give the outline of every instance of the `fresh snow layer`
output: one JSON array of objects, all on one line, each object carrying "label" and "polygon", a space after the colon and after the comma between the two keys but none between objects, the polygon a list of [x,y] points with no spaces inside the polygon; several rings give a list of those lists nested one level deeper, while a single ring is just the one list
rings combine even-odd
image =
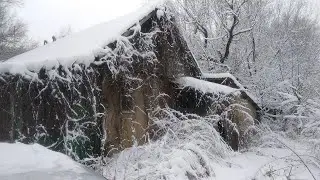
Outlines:
[{"label": "fresh snow layer", "polygon": [[[37,71],[43,67],[50,69],[59,65],[70,66],[75,62],[82,63],[87,65],[94,61],[94,57],[98,54],[103,53],[105,47],[110,43],[116,40],[131,27],[138,23],[142,19],[150,13],[164,1],[162,0],[158,0],[147,4],[135,12],[121,17],[108,22],[97,25],[81,32],[75,33],[58,40],[12,58],[0,64],[0,73],[6,72],[14,74],[22,74],[28,71]],[[162,11],[157,13],[159,17],[162,15]]]},{"label": "fresh snow layer", "polygon": [[238,88],[242,90],[246,90],[245,89],[242,85],[232,74],[228,73],[203,73],[202,76],[204,78],[208,78],[219,79],[228,78],[232,79]]},{"label": "fresh snow layer", "polygon": [[[195,126],[205,128],[199,133],[195,133],[191,131],[181,137],[178,128],[175,133],[160,141],[136,147],[129,148],[125,150],[111,160],[109,166],[103,168],[102,173],[108,179],[129,179],[146,179],[155,180],[165,176],[167,180],[184,180],[190,178],[213,180],[280,180],[295,179],[312,180],[313,178],[301,160],[306,164],[316,180],[320,179],[320,160],[313,157],[314,153],[312,147],[303,140],[296,140],[280,139],[287,145],[267,143],[258,147],[242,153],[235,153],[229,152],[229,155],[219,156],[219,152],[228,153],[222,146],[214,137],[214,133],[210,132],[210,127],[205,124],[194,124]],[[74,161],[65,155],[49,150],[44,147],[37,144],[33,145],[0,143],[0,180],[66,180],[103,180],[104,178],[89,170]],[[185,122],[181,121],[183,127],[191,122]],[[186,128],[182,128],[181,132],[186,130]],[[287,148],[290,147],[294,152]],[[300,158],[296,156],[298,154]]]},{"label": "fresh snow layer", "polygon": [[84,180],[88,179],[95,180],[103,180],[104,178],[89,170],[80,164],[77,163],[67,156],[61,153],[55,152],[48,149],[42,146],[37,144],[31,145],[27,145],[20,143],[11,144],[5,143],[0,143],[0,180],[23,180],[27,179],[38,180],[56,180],[60,179],[67,180]]},{"label": "fresh snow layer", "polygon": [[[320,179],[320,161],[314,157],[312,151],[313,151],[311,146],[304,142],[299,140],[282,139],[280,140],[286,144],[286,146],[279,144],[276,146],[272,146],[268,147],[266,146],[255,148],[247,152],[237,154],[231,157],[227,160],[229,165],[227,166],[222,166],[219,164],[214,165],[216,177],[213,179],[222,180],[286,180],[290,179],[303,180],[313,180],[312,176],[306,167],[308,167],[316,180]],[[296,152],[300,157],[300,158],[295,154]],[[289,146],[293,151],[288,148]]]},{"label": "fresh snow layer", "polygon": [[247,96],[252,99],[255,103],[259,104],[256,97],[247,90],[233,75],[229,73],[202,73],[202,78],[209,78],[218,79],[229,78],[233,80],[233,81],[239,89],[246,93]]},{"label": "fresh snow layer", "polygon": [[182,77],[177,80],[178,83],[181,87],[182,88],[190,87],[200,91],[204,93],[209,93],[218,94],[222,93],[223,94],[229,94],[239,92],[238,90],[227,86],[214,83],[203,80],[198,79],[191,77]]},{"label": "fresh snow layer", "polygon": [[[154,180],[158,179],[175,180],[197,179],[202,180],[286,180],[290,179],[299,180],[313,180],[312,176],[304,164],[305,163],[312,173],[316,180],[320,180],[320,161],[312,156],[312,147],[303,142],[288,140],[282,140],[299,155],[303,161],[290,150],[286,147],[280,144],[269,146],[261,146],[242,153],[230,153],[229,157],[213,159],[205,159],[216,155],[202,149],[195,154],[192,149],[197,149],[197,145],[190,140],[192,146],[177,142],[178,146],[173,144],[167,145],[159,143],[143,147],[135,147],[127,149],[112,160],[110,166],[105,167],[105,177],[108,179],[122,180],[120,179],[145,179]],[[204,163],[209,176],[201,176],[205,170],[200,164]]]}]

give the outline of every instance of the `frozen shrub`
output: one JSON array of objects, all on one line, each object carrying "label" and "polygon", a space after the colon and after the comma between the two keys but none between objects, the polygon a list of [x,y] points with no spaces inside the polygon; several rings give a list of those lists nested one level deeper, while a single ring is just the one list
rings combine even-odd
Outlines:
[{"label": "frozen shrub", "polygon": [[158,108],[151,115],[153,121],[159,128],[158,132],[162,134],[158,140],[150,140],[150,142],[142,146],[136,146],[127,149],[113,157],[104,159],[105,165],[99,168],[103,175],[109,179],[121,179],[125,178],[132,179],[196,179],[215,176],[211,162],[221,161],[233,151],[224,143],[219,134],[215,129],[214,125],[219,117],[213,116],[203,118],[193,114],[186,114],[167,108],[162,109]]}]

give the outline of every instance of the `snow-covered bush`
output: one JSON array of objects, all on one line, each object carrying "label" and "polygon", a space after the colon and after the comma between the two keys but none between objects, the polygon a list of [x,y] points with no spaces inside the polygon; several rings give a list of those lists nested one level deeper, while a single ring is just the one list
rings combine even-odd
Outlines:
[{"label": "snow-covered bush", "polygon": [[212,166],[212,162],[218,162],[231,153],[231,149],[224,143],[219,134],[215,129],[214,125],[218,119],[217,115],[203,118],[193,114],[186,114],[167,108],[162,109],[158,107],[151,115],[153,122],[159,128],[155,133],[159,135],[159,140],[153,140],[150,139],[148,143],[142,146],[136,146],[126,149],[122,152],[110,158],[104,158],[105,165],[98,168],[107,179],[121,179],[125,178],[132,179],[164,179],[168,180],[183,179],[196,179],[208,177],[214,177],[214,171]]},{"label": "snow-covered bush", "polygon": [[269,135],[272,134],[277,133],[284,137],[288,137],[297,140],[301,140],[305,142],[310,143],[313,148],[314,156],[318,158],[320,157],[320,115],[320,100],[315,97],[311,98],[303,96],[298,93],[297,89],[291,86],[289,82],[284,82],[279,85],[279,87],[275,88],[273,94],[269,100],[270,104],[269,103],[270,108],[265,113],[262,117],[262,122],[261,126],[263,126],[262,135],[260,140],[264,145],[268,144],[271,146],[283,146],[277,142],[275,142],[275,138]]},{"label": "snow-covered bush", "polygon": [[265,116],[263,116],[263,122],[268,123],[273,130],[282,131],[286,132],[288,136],[289,135],[293,137],[297,136],[302,135],[306,137],[317,139],[320,137],[320,119],[319,121],[320,115],[320,102],[317,98],[311,99],[304,99],[301,97],[297,97],[288,93],[279,93],[281,98],[279,106],[276,109],[277,113],[271,114],[267,112]]}]

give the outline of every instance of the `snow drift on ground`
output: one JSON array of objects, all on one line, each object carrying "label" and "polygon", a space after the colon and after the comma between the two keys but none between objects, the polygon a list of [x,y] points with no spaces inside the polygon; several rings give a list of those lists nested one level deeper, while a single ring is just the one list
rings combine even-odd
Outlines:
[{"label": "snow drift on ground", "polygon": [[[292,140],[282,138],[278,136],[275,137],[268,135],[260,139],[261,144],[247,151],[243,152],[233,153],[220,141],[218,135],[210,125],[210,119],[200,122],[196,116],[188,120],[176,123],[173,118],[164,126],[170,126],[168,133],[161,139],[142,146],[137,146],[127,149],[111,158],[106,159],[107,165],[99,168],[100,172],[108,179],[120,180],[125,179],[129,180],[146,179],[151,180],[155,179],[178,180],[192,179],[219,180],[301,180],[320,180],[320,160],[314,157],[314,152],[311,145],[307,143],[304,139]],[[103,180],[104,178],[82,166],[63,154],[51,151],[37,144],[31,145],[26,145],[19,143],[12,144],[0,143],[0,180],[58,180]],[[306,167],[309,167],[310,173]],[[276,140],[280,139],[281,143]]]},{"label": "snow drift on ground", "polygon": [[[320,162],[313,154],[312,146],[302,140],[293,141],[289,139],[280,138],[282,142],[277,142],[277,140],[273,138],[274,145],[269,145],[263,144],[248,151],[234,155],[227,159],[229,166],[213,165],[216,172],[216,177],[212,179],[223,180],[293,180],[314,180],[313,175],[316,180],[320,179]],[[311,173],[308,171],[307,167],[310,169]],[[296,153],[300,156],[298,157],[295,153]],[[293,150],[292,152],[289,148]]]},{"label": "snow drift on ground", "polygon": [[19,143],[12,144],[4,143],[0,143],[0,179],[3,180],[60,180],[60,179],[67,180],[85,180],[89,179],[94,180],[103,180],[103,177],[90,170],[86,168],[82,165],[74,161],[70,158],[63,154],[49,150],[42,146],[37,144],[31,145],[27,145]]},{"label": "snow drift on ground", "polygon": [[[158,112],[167,114],[159,119],[154,120],[161,127],[166,129],[166,133],[158,141],[152,141],[146,145],[129,148],[111,158],[105,158],[106,165],[100,168],[101,173],[108,179],[112,179],[119,180],[124,179],[145,180],[143,179],[154,180],[160,179],[167,180],[183,180],[187,179],[192,180],[198,179],[219,180],[277,180],[298,179],[313,180],[311,172],[316,179],[320,179],[320,162],[317,158],[312,156],[313,149],[311,145],[302,141],[294,141],[276,136],[271,136],[272,133],[267,133],[262,137],[257,139],[259,143],[252,146],[253,148],[244,152],[239,152],[235,153],[227,148],[212,125],[215,121],[216,116],[202,118],[195,115],[184,115],[171,109],[163,109]],[[310,173],[304,164],[310,169]],[[277,140],[281,138],[281,142]]]}]

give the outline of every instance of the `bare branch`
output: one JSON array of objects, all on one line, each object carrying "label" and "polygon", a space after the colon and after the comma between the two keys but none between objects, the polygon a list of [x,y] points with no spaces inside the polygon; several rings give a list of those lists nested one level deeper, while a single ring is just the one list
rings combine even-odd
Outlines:
[{"label": "bare branch", "polygon": [[249,27],[251,28],[244,29],[239,31],[235,33],[234,32],[234,36],[235,36],[245,33],[252,31],[253,27]]}]

